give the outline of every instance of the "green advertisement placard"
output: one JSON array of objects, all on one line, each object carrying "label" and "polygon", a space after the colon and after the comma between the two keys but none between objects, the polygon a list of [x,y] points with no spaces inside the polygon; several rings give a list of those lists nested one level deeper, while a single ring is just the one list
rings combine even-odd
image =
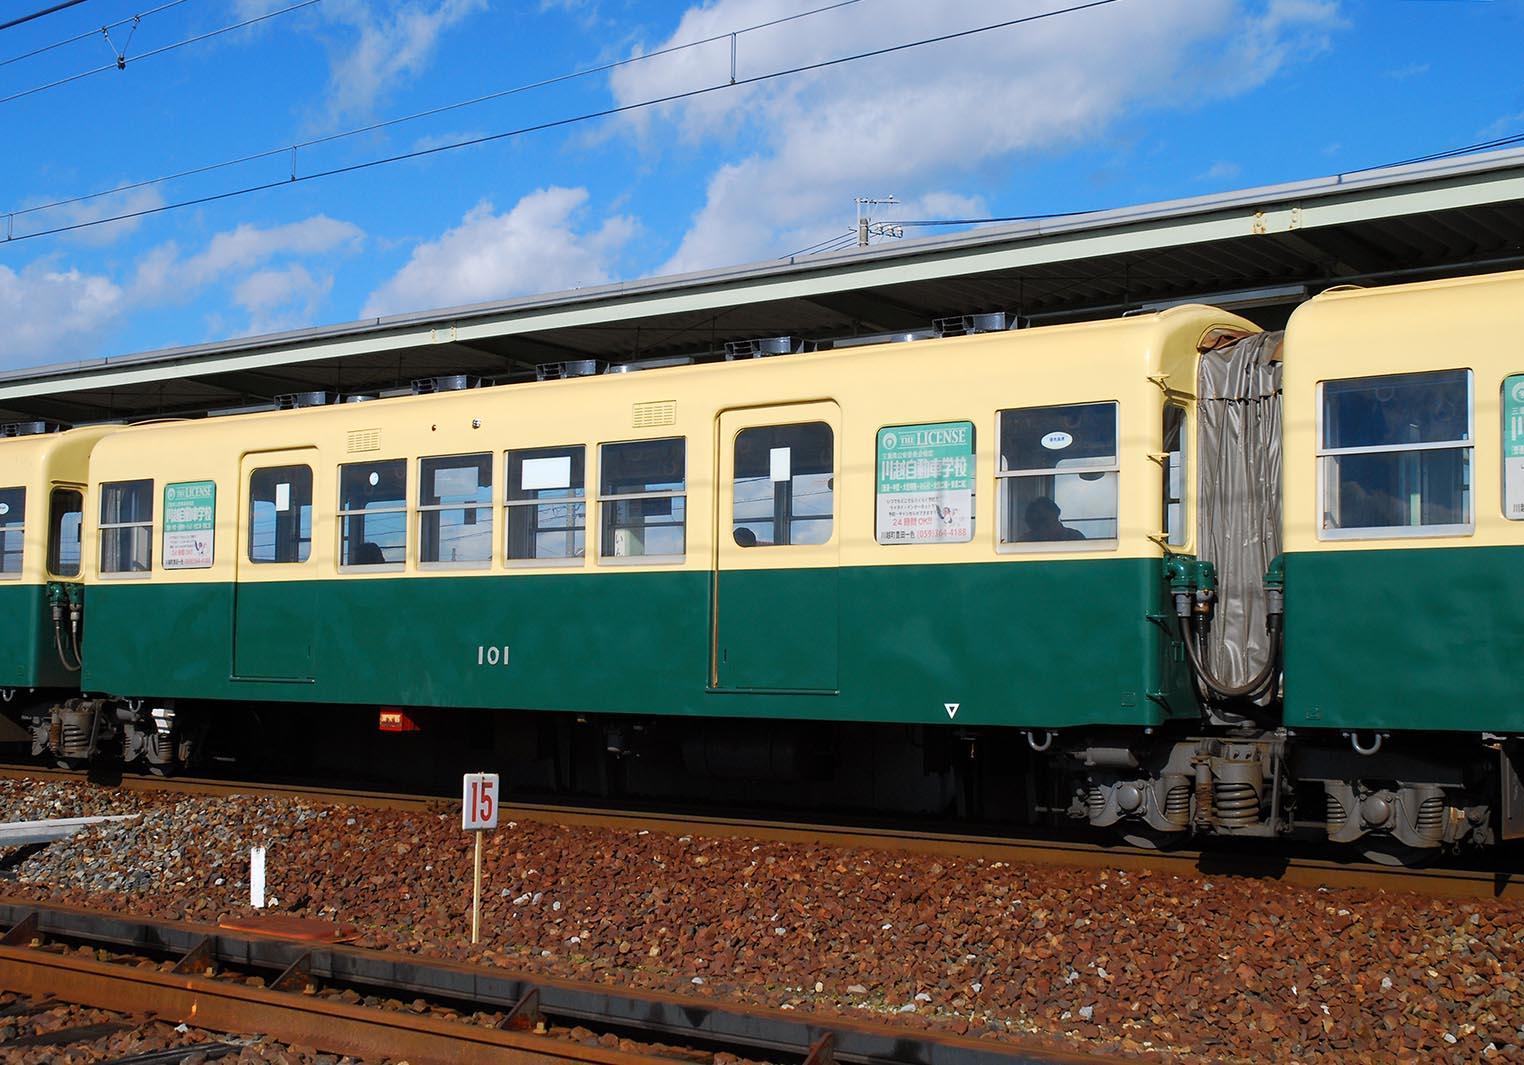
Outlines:
[{"label": "green advertisement placard", "polygon": [[973,537],[973,493],[975,473],[974,426],[967,421],[890,427],[879,431],[877,443],[877,539],[880,544],[968,542]]},{"label": "green advertisement placard", "polygon": [[1504,477],[1504,512],[1507,518],[1514,520],[1524,520],[1524,375],[1512,375],[1504,379],[1502,394],[1503,425],[1502,429]]},{"label": "green advertisement placard", "polygon": [[164,491],[163,526],[163,564],[165,569],[188,569],[211,568],[214,558],[215,500],[216,486],[212,480],[167,484]]}]

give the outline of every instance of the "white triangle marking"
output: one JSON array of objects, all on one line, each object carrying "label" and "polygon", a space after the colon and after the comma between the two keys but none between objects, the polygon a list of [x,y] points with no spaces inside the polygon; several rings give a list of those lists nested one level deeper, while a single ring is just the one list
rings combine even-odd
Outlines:
[{"label": "white triangle marking", "polygon": [[954,719],[961,706],[961,703],[944,703],[944,707],[950,719]]}]

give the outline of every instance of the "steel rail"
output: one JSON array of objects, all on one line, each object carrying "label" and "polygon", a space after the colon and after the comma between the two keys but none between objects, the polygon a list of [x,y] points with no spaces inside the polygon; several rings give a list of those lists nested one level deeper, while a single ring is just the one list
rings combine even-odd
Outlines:
[{"label": "steel rail", "polygon": [[[0,897],[0,922],[11,930],[0,937],[0,988],[120,1012],[147,1012],[215,1031],[264,1034],[276,1040],[369,1058],[407,1059],[417,1065],[464,1062],[516,1065],[586,1062],[601,1065],[672,1065],[672,1058],[643,1051],[616,1050],[529,1031],[548,1017],[568,1019],[656,1042],[672,1040],[741,1050],[754,1060],[803,1060],[809,1065],[839,1062],[857,1065],[1093,1065],[1107,1059],[1046,1049],[1025,1041],[956,1036],[841,1016],[718,1003],[712,999],[549,978],[502,969],[180,922],[162,921]],[[314,990],[324,983],[432,998],[441,1003],[509,1012],[503,1027],[492,1028],[437,1017],[357,1005],[318,996]],[[170,972],[41,949],[49,939],[178,959]],[[212,977],[223,967],[278,973],[266,988]]]},{"label": "steel rail", "polygon": [[[1236,850],[1160,850],[1077,841],[836,825],[532,803],[504,803],[499,814],[506,820],[529,820],[560,825],[616,829],[896,851],[971,859],[1139,872],[1152,871],[1192,877],[1242,876],[1304,886],[1405,892],[1440,898],[1488,898],[1524,900],[1524,870],[1401,867]],[[135,777],[122,775],[118,786],[134,792],[179,792],[197,795],[245,795],[415,811],[453,811],[459,796],[426,796],[296,785],[186,778]],[[80,780],[82,772],[2,765],[0,779]]]}]

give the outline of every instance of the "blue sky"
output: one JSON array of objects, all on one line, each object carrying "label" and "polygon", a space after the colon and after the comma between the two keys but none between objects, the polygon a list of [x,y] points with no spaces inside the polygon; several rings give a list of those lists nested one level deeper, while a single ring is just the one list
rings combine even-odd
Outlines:
[{"label": "blue sky", "polygon": [[[824,7],[831,0],[720,0],[693,6],[621,0],[545,0],[537,5],[473,0],[326,0],[138,62],[144,52],[288,7],[297,0],[187,0],[142,19],[126,49],[126,66],[0,103],[0,203],[14,236],[273,182],[279,187],[116,223],[0,244],[0,370],[778,257],[849,230],[856,196],[892,194],[903,202],[888,218],[980,217],[1104,208],[1340,172],[1524,131],[1524,2],[1499,0],[1129,0],[885,56],[332,177],[292,183],[290,153],[61,207],[26,209],[346,131]],[[729,83],[731,49],[727,40],[297,150],[300,175]],[[1066,0],[861,0],[737,37],[739,78],[1066,7]],[[101,33],[23,60],[8,59],[147,10],[166,0],[92,0],[0,33],[0,98],[113,61]],[[46,6],[45,0],[7,0],[0,21]],[[110,31],[120,48],[131,25]]]}]

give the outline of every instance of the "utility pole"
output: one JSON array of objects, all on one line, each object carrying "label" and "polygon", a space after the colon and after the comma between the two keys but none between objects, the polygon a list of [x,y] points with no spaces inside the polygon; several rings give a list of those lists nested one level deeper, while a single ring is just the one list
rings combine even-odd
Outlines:
[{"label": "utility pole", "polygon": [[896,205],[900,202],[892,195],[882,198],[857,197],[855,200],[857,213],[857,243],[859,247],[869,246],[870,236],[891,237],[899,238],[903,236],[903,227],[883,222],[874,222],[870,214],[871,208]]}]

